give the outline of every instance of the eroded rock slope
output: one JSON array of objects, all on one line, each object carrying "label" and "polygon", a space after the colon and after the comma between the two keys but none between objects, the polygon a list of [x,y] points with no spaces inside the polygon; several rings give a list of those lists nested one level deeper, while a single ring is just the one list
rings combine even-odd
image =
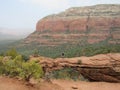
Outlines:
[{"label": "eroded rock slope", "polygon": [[39,62],[42,66],[43,67],[45,72],[48,72],[61,69],[66,67],[70,67],[75,69],[76,70],[77,70],[86,78],[92,81],[99,81],[116,82],[120,82],[120,53],[112,53],[108,54],[101,54],[90,57],[85,57],[85,56],[73,58],[59,58],[55,59],[47,58],[39,58],[37,59],[41,61]]},{"label": "eroded rock slope", "polygon": [[25,44],[33,43],[38,43],[39,45],[43,45],[53,46],[65,44],[82,44],[86,43],[91,44],[98,43],[102,41],[104,41],[108,43],[117,44],[115,43],[119,44],[120,42],[120,5],[111,4],[106,5],[102,4],[104,5],[99,5],[83,7],[76,7],[68,9],[65,11],[58,14],[50,15],[38,21],[37,25],[36,26],[36,31],[26,38],[24,41]]}]

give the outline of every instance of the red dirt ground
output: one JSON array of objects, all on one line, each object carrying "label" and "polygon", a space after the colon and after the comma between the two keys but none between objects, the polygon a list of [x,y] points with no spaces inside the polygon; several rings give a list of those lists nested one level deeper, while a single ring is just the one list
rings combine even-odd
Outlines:
[{"label": "red dirt ground", "polygon": [[114,83],[98,82],[90,82],[76,81],[77,82],[70,80],[52,80],[52,83],[47,83],[49,82],[42,81],[38,84],[33,86],[27,85],[26,82],[17,80],[17,79],[10,78],[4,77],[0,77],[0,90],[120,90],[120,83]]}]

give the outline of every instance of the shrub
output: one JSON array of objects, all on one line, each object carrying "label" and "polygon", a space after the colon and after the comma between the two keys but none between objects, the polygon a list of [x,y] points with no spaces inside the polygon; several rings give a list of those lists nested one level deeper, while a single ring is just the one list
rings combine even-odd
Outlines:
[{"label": "shrub", "polygon": [[52,77],[58,79],[69,79],[76,80],[89,81],[83,77],[80,72],[81,71],[76,70],[76,68],[66,68],[68,67],[61,69],[62,70],[57,70],[52,72]]},{"label": "shrub", "polygon": [[2,52],[1,51],[0,56],[4,56],[4,53]]},{"label": "shrub", "polygon": [[3,56],[0,56],[0,60],[3,60]]},{"label": "shrub", "polygon": [[29,56],[25,55],[22,55],[23,60],[28,61],[30,59]]},{"label": "shrub", "polygon": [[31,77],[32,79],[32,77],[36,79],[42,77],[43,75],[43,71],[39,64],[34,62],[35,61],[30,61],[32,62],[27,62],[22,64],[22,70],[20,74],[20,76],[26,80],[27,81],[31,80],[30,79]]},{"label": "shrub", "polygon": [[8,56],[11,56],[13,60],[18,54],[17,52],[14,48],[9,50],[6,52],[7,57]]},{"label": "shrub", "polygon": [[3,60],[2,62],[3,58],[4,57],[0,56],[0,74],[2,74],[4,70],[3,71],[4,66],[3,65]]},{"label": "shrub", "polygon": [[3,61],[3,57],[0,57],[0,74],[12,77],[21,77],[27,81],[31,80],[29,79],[31,78],[35,78],[35,79],[39,78],[43,76],[43,71],[40,65],[37,63],[33,61],[29,62],[28,61],[26,62],[23,60],[21,55],[17,55],[14,59],[10,59],[5,61]]},{"label": "shrub", "polygon": [[82,64],[82,60],[79,59],[78,62],[78,64]]},{"label": "shrub", "polygon": [[39,50],[35,49],[34,52],[33,56],[34,54],[34,57],[38,57],[39,55]]}]

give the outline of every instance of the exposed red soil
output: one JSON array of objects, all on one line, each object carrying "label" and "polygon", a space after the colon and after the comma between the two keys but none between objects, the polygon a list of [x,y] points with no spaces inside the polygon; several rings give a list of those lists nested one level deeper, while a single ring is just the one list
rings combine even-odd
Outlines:
[{"label": "exposed red soil", "polygon": [[57,84],[63,88],[65,88],[62,90],[120,90],[120,83],[113,83],[99,82],[89,82],[77,81],[63,80],[53,80],[53,82]]},{"label": "exposed red soil", "polygon": [[0,77],[0,90],[33,90],[35,89],[30,86],[29,85],[28,87],[24,81],[20,81],[17,79],[10,78],[6,77]]},{"label": "exposed red soil", "polygon": [[38,84],[31,86],[22,81],[20,81],[16,79],[4,77],[0,77],[0,90],[120,90],[120,83],[114,83],[98,82],[87,82],[79,81],[63,80],[52,80],[51,79],[52,83],[47,83],[49,82],[42,81]]}]

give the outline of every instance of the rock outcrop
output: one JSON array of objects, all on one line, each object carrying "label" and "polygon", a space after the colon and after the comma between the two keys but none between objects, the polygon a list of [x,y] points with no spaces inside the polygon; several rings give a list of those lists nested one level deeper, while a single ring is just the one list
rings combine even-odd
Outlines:
[{"label": "rock outcrop", "polygon": [[26,38],[24,42],[27,44],[33,42],[35,42],[41,45],[49,45],[49,46],[65,44],[75,44],[90,43],[88,44],[98,43],[104,41],[105,41],[112,44],[120,44],[120,7],[119,3],[118,5],[111,4],[106,5],[102,4],[104,5],[99,5],[83,7],[77,7],[71,8],[65,11],[58,14],[50,15],[38,21],[37,25],[36,26],[36,31]]},{"label": "rock outcrop", "polygon": [[55,59],[47,58],[36,58],[41,61],[39,62],[44,69],[45,72],[48,72],[61,69],[66,67],[70,67],[75,69],[76,70],[77,70],[86,78],[92,81],[98,81],[115,82],[120,82],[120,53],[110,53],[108,54],[102,54],[90,57],[85,57],[85,56],[73,58],[59,58]]}]

